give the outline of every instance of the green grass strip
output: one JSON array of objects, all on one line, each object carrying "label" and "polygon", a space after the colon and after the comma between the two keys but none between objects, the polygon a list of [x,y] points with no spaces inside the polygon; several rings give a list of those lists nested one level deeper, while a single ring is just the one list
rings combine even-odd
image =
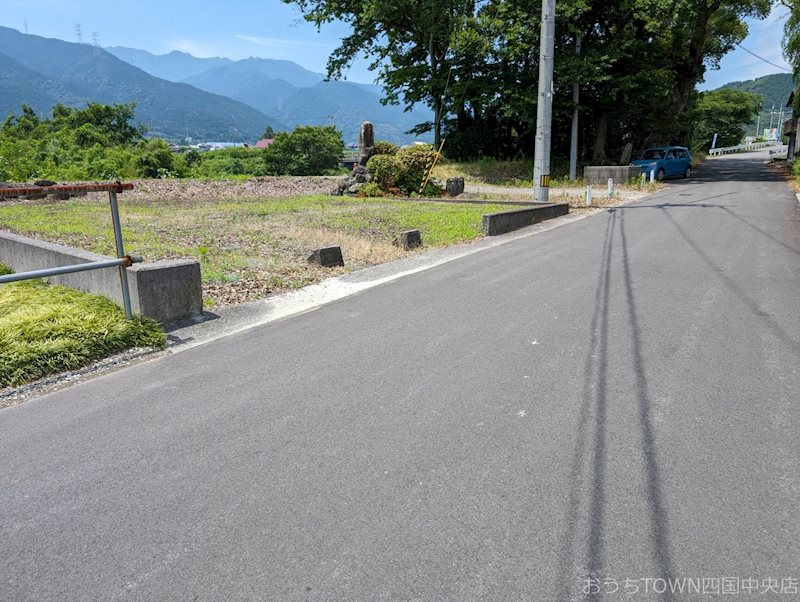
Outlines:
[{"label": "green grass strip", "polygon": [[[151,320],[138,317],[127,321],[122,309],[105,297],[89,294],[58,286],[52,286],[39,281],[24,281],[0,285],[0,388],[20,385],[50,374],[76,369],[109,355],[135,347],[149,347],[162,348],[165,344],[165,336],[159,325]],[[0,274],[10,272],[0,263]]]}]

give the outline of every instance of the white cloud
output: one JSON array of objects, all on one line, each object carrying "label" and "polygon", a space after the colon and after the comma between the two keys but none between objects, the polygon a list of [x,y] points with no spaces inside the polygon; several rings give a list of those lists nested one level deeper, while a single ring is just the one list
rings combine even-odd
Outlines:
[{"label": "white cloud", "polygon": [[284,48],[288,46],[314,47],[319,48],[330,48],[333,46],[329,43],[304,40],[288,39],[268,37],[253,36],[242,34],[234,34],[235,38],[258,45],[270,47],[280,47]]}]

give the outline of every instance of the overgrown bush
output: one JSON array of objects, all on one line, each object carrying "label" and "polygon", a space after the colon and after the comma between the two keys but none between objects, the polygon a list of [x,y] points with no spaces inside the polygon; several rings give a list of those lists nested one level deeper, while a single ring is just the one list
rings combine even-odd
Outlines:
[{"label": "overgrown bush", "polygon": [[420,194],[420,190],[436,156],[436,152],[430,145],[417,145],[399,149],[395,155],[384,153],[376,154],[368,160],[366,167],[373,179],[383,191],[398,193],[406,195],[439,196],[444,193],[442,187],[431,178]]},{"label": "overgrown bush", "polygon": [[276,134],[271,145],[265,150],[267,171],[270,175],[323,175],[337,168],[344,150],[344,145],[341,132],[332,126],[300,126],[290,133],[282,132]]},{"label": "overgrown bush", "polygon": [[368,197],[382,197],[386,195],[383,189],[375,182],[370,182],[362,185],[358,192],[359,196]]},{"label": "overgrown bush", "polygon": [[402,167],[401,175],[397,182],[399,188],[406,194],[418,194],[425,178],[432,166],[436,156],[436,152],[431,145],[416,145],[400,149],[396,156]]},{"label": "overgrown bush", "polygon": [[369,173],[372,174],[373,179],[384,191],[395,187],[403,175],[403,166],[400,160],[394,156],[387,154],[377,154],[368,159],[366,167]]},{"label": "overgrown bush", "polygon": [[184,155],[187,163],[190,167],[189,173],[192,177],[205,178],[215,178],[246,175],[253,176],[261,176],[268,175],[265,151],[261,149],[249,148],[228,148],[202,153],[190,151]]},{"label": "overgrown bush", "polygon": [[388,155],[395,156],[399,151],[399,147],[388,141],[382,140],[376,142],[374,147],[376,155]]},{"label": "overgrown bush", "polygon": [[84,110],[55,105],[52,118],[41,120],[31,108],[24,105],[21,116],[9,116],[0,127],[0,180],[25,182],[38,178],[61,180],[88,180],[147,177],[179,177],[186,174],[187,168],[184,158],[172,153],[167,143],[157,139],[143,140],[141,131],[127,123],[133,116],[133,105],[101,105],[90,103]]}]

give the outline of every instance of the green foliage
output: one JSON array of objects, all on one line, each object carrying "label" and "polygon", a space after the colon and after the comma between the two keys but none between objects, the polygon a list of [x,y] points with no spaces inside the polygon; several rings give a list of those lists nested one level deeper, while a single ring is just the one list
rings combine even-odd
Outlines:
[{"label": "green foliage", "polygon": [[403,171],[403,166],[401,162],[397,157],[387,154],[378,154],[370,158],[367,162],[366,168],[373,178],[375,183],[385,191],[396,186],[402,175]]},{"label": "green foliage", "polygon": [[365,184],[360,188],[359,193],[360,196],[373,198],[386,196],[386,194],[379,184],[376,182],[370,182]]},{"label": "green foliage", "polygon": [[740,143],[745,135],[745,128],[759,111],[762,104],[762,99],[760,95],[727,88],[723,88],[702,93],[696,104],[694,119],[696,123],[692,138],[692,148],[696,150],[709,150],[714,134],[718,134],[717,146],[732,146]]},{"label": "green foliage", "polygon": [[189,173],[190,177],[205,178],[214,178],[245,175],[252,176],[261,176],[268,175],[265,151],[261,149],[238,147],[217,150],[199,154],[195,151],[189,151],[185,156],[186,162],[190,166]]},{"label": "green foliage", "polygon": [[116,305],[105,297],[83,293],[62,287],[46,285],[38,280],[0,285],[0,387],[15,386],[50,374],[78,368],[110,354],[134,347],[164,347],[165,334],[155,322],[144,318],[125,319],[124,312]]},{"label": "green foliage", "polygon": [[384,140],[380,140],[375,143],[374,149],[376,155],[391,155],[393,156],[397,154],[399,150],[398,146],[388,141]]},{"label": "green foliage", "polygon": [[187,165],[184,158],[171,152],[166,142],[156,139],[143,140],[141,130],[130,125],[134,109],[133,105],[108,105],[89,104],[84,110],[55,105],[51,119],[40,120],[31,108],[24,105],[20,116],[9,116],[0,127],[0,180],[26,182],[40,177],[58,180],[88,180],[149,177],[180,177],[187,173]]},{"label": "green foliage", "polygon": [[[396,155],[386,154],[376,154],[368,160],[366,167],[377,185],[384,191],[400,192],[406,195],[415,195],[420,194],[420,189],[433,163],[437,153],[430,145],[417,145],[397,150]],[[440,196],[444,190],[431,178],[422,192],[422,196]]]},{"label": "green foliage", "polygon": [[[434,131],[437,146],[441,136],[447,140],[445,151],[450,158],[463,160],[485,157],[512,159],[532,156],[535,136],[541,8],[528,0],[445,0],[397,2],[386,0],[283,0],[299,6],[306,19],[320,26],[337,20],[352,28],[328,59],[328,74],[334,77],[342,74],[350,63],[365,54],[372,58],[388,102],[428,104],[435,118],[414,128],[416,132]],[[573,83],[581,83],[580,158],[605,163],[617,160],[623,147],[630,141],[636,148],[656,142],[688,142],[692,130],[691,115],[697,96],[695,85],[702,81],[707,68],[716,68],[721,58],[747,36],[747,19],[763,19],[769,12],[771,0],[704,0],[678,3],[671,0],[559,0],[557,9],[553,120],[553,154],[568,154]],[[576,38],[583,40],[578,53]]]},{"label": "green foliage", "polygon": [[400,177],[397,183],[400,189],[406,194],[415,194],[419,193],[424,180],[432,166],[436,156],[436,152],[432,146],[426,145],[414,145],[400,150],[396,156],[401,165],[402,169]]},{"label": "green foliage", "polygon": [[341,132],[332,126],[304,126],[297,128],[290,133],[282,132],[276,134],[273,142],[265,151],[267,166],[267,172],[272,175],[322,175],[329,171],[337,169],[344,150]]}]

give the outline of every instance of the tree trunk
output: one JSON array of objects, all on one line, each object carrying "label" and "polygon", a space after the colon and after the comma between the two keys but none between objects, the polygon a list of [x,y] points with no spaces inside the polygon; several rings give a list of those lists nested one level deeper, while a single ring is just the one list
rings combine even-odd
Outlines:
[{"label": "tree trunk", "polygon": [[608,129],[608,117],[607,113],[603,113],[598,120],[596,135],[592,158],[592,165],[604,165],[607,163],[606,148],[606,144]]}]

